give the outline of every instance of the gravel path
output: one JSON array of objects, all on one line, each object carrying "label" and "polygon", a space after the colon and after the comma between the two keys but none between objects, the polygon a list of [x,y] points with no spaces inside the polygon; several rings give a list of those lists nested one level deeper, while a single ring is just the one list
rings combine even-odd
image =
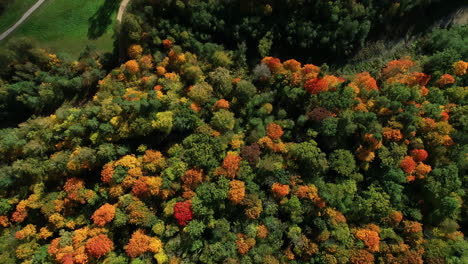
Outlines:
[{"label": "gravel path", "polygon": [[131,0],[123,0],[121,3],[121,4],[118,11],[117,20],[120,24],[121,23],[123,15],[127,6],[130,1]]},{"label": "gravel path", "polygon": [[38,0],[30,9],[26,11],[20,19],[12,26],[0,35],[0,41],[7,37],[31,15],[39,6],[43,4],[46,0]]}]

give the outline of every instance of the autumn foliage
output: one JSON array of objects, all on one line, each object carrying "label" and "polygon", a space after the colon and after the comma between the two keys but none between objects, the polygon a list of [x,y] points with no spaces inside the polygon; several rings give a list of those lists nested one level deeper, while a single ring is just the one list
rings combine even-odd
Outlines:
[{"label": "autumn foliage", "polygon": [[267,134],[271,139],[276,140],[280,138],[284,133],[284,132],[280,126],[278,124],[274,123],[270,123],[269,125],[268,123],[266,130],[267,128]]},{"label": "autumn foliage", "polygon": [[89,239],[86,243],[86,249],[92,257],[99,258],[107,254],[114,249],[114,243],[106,236],[107,235],[101,234],[97,236]]},{"label": "autumn foliage", "polygon": [[237,180],[232,180],[229,185],[230,187],[228,194],[228,199],[234,203],[238,204],[241,203],[241,202],[245,196],[245,186],[244,182]]},{"label": "autumn foliage", "polygon": [[246,235],[240,233],[238,234],[237,235],[237,239],[235,242],[238,248],[238,252],[242,255],[247,254],[250,249],[255,246],[256,242],[255,239],[247,237]]},{"label": "autumn foliage", "polygon": [[440,88],[441,87],[451,84],[455,83],[455,80],[453,76],[449,74],[445,74],[441,76],[437,82]]},{"label": "autumn foliage", "polygon": [[328,89],[328,83],[326,79],[320,78],[313,78],[315,79],[310,79],[305,82],[304,87],[306,90],[307,91],[312,94],[317,94],[322,92],[326,92]]},{"label": "autumn foliage", "polygon": [[285,185],[278,183],[274,183],[271,188],[273,192],[276,197],[281,198],[289,194],[290,190],[290,189],[289,185]]},{"label": "autumn foliage", "polygon": [[261,63],[265,64],[269,68],[272,73],[279,73],[282,68],[283,67],[280,60],[278,58],[268,57],[264,57],[266,58],[262,59]]},{"label": "autumn foliage", "polygon": [[176,219],[179,225],[183,226],[187,225],[189,221],[193,219],[193,214],[191,208],[191,203],[190,201],[187,201],[183,202],[177,202],[174,206],[174,216]]},{"label": "autumn foliage", "polygon": [[[277,36],[265,35],[258,45],[244,54],[243,44],[236,50],[211,43],[214,39],[198,42],[199,35],[188,27],[175,28],[170,36],[163,36],[146,21],[150,17],[164,27],[174,13],[165,12],[177,7],[177,13],[187,14],[187,23],[205,23],[226,27],[225,22],[215,20],[217,12],[204,12],[205,3],[192,10],[194,0],[170,4],[159,1],[137,1],[129,12],[136,10],[145,2],[145,10],[137,15],[129,15],[122,23],[122,32],[135,31],[122,42],[130,60],[110,71],[107,57],[96,54],[69,62],[40,50],[31,50],[0,68],[0,121],[7,120],[2,110],[23,104],[42,104],[44,108],[24,118],[22,123],[0,130],[0,249],[0,263],[61,263],[80,264],[103,263],[290,263],[463,263],[464,229],[466,148],[464,144],[465,104],[467,78],[465,61],[434,63],[451,52],[441,53],[434,58],[418,61],[408,57],[390,61],[382,70],[365,62],[335,71],[337,65],[320,66],[266,56],[261,62],[243,56],[289,44],[277,42]],[[290,1],[282,6],[274,1],[262,4],[250,2],[244,9],[246,18],[258,14],[271,18],[305,1]],[[316,7],[338,16],[334,10],[362,10],[360,1],[331,1],[325,8],[319,0]],[[57,93],[71,93],[61,107],[51,103]],[[64,70],[67,79],[55,80],[68,62],[76,75]],[[288,26],[303,30],[309,26],[291,22]],[[23,62],[37,55],[36,62]],[[393,11],[402,9],[395,3]]]},{"label": "autumn foliage", "polygon": [[409,174],[413,172],[415,169],[417,165],[413,158],[410,156],[406,156],[400,163],[400,167],[407,173]]},{"label": "autumn foliage", "polygon": [[378,90],[378,88],[376,80],[371,76],[369,72],[364,72],[356,75],[355,80],[353,81],[355,85],[361,89],[363,89],[368,92],[374,90]]},{"label": "autumn foliage", "polygon": [[454,62],[453,67],[455,75],[460,76],[465,75],[467,72],[468,66],[468,62],[460,61],[459,61],[455,63]]},{"label": "autumn foliage", "polygon": [[145,234],[144,230],[139,229],[133,233],[128,243],[125,248],[125,251],[128,256],[132,258],[135,258],[147,252],[158,253],[162,248],[162,243],[159,239],[155,237],[151,237]]},{"label": "autumn foliage", "polygon": [[129,73],[134,74],[138,73],[140,70],[138,62],[135,60],[130,60],[125,63],[125,68]]},{"label": "autumn foliage", "polygon": [[428,154],[426,150],[422,149],[412,149],[410,153],[412,158],[417,162],[424,161],[428,158]]},{"label": "autumn foliage", "polygon": [[103,226],[113,220],[115,215],[115,207],[107,203],[105,204],[95,211],[91,218],[93,219],[94,223],[98,225],[99,226]]},{"label": "autumn foliage", "polygon": [[228,153],[224,159],[222,164],[222,168],[226,170],[226,175],[230,178],[234,178],[236,174],[239,169],[240,162],[242,159],[240,156],[234,153]]},{"label": "autumn foliage", "polygon": [[184,175],[182,176],[182,180],[185,186],[190,189],[193,189],[202,182],[203,174],[203,170],[199,169],[191,169],[187,171],[186,171]]},{"label": "autumn foliage", "polygon": [[356,231],[355,235],[358,239],[362,240],[367,247],[371,252],[374,252],[379,251],[380,238],[378,232],[372,230],[366,229],[360,229]]},{"label": "autumn foliage", "polygon": [[142,52],[143,52],[143,48],[139,45],[131,45],[128,49],[128,54],[130,58],[135,59],[141,56]]}]

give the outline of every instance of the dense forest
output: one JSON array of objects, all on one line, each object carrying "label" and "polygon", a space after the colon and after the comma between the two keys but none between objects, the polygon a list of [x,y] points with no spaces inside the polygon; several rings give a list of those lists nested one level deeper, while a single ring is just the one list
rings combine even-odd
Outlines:
[{"label": "dense forest", "polygon": [[[383,56],[384,48],[366,45],[382,34],[403,26],[415,12],[433,12],[442,2],[433,0],[410,1],[232,0],[228,1],[132,0],[120,26],[114,54],[101,54],[88,46],[77,60],[65,54],[54,54],[24,39],[13,39],[0,50],[0,158],[0,263],[131,264],[161,263],[179,264],[186,263],[271,264],[290,263],[333,264],[343,263],[468,264],[468,243],[464,236],[468,229],[467,187],[468,183],[468,25],[457,25],[420,32],[413,44],[398,54]],[[461,1],[445,1],[445,5],[455,5]]]}]

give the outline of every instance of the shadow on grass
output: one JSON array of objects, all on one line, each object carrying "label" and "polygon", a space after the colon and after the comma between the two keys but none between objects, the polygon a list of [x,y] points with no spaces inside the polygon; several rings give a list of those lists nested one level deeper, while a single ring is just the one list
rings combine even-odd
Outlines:
[{"label": "shadow on grass", "polygon": [[100,7],[94,15],[88,19],[89,24],[88,33],[88,38],[92,39],[96,39],[104,34],[109,26],[112,24],[114,11],[118,9],[120,2],[119,0],[106,0],[104,4]]}]

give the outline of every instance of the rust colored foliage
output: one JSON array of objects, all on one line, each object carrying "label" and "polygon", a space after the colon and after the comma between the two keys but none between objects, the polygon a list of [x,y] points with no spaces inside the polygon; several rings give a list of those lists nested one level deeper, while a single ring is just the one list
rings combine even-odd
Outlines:
[{"label": "rust colored foliage", "polygon": [[446,111],[442,111],[441,114],[441,119],[444,121],[448,121],[450,117],[450,116]]},{"label": "rust colored foliage", "polygon": [[305,79],[312,79],[317,78],[318,74],[320,73],[320,69],[319,67],[312,64],[307,64],[303,66],[302,73]]},{"label": "rust colored foliage", "polygon": [[229,109],[230,105],[228,101],[224,99],[221,99],[217,101],[214,106],[215,109]]},{"label": "rust colored foliage", "polygon": [[109,183],[113,180],[112,179],[114,173],[114,169],[112,165],[113,164],[106,164],[105,166],[104,164],[103,170],[101,172],[101,180],[105,183]]},{"label": "rust colored foliage", "polygon": [[139,178],[141,179],[136,180],[133,185],[132,188],[132,193],[136,196],[141,198],[149,195],[149,187],[146,182],[144,178]]},{"label": "rust colored foliage", "polygon": [[179,225],[184,226],[186,226],[191,219],[192,221],[193,215],[191,208],[191,202],[189,201],[185,201],[183,202],[177,202],[174,206],[174,215]]},{"label": "rust colored foliage", "polygon": [[314,203],[318,208],[322,208],[326,207],[326,204],[325,199],[324,201],[321,197],[317,197],[314,201]]},{"label": "rust colored foliage", "polygon": [[278,183],[274,183],[272,186],[272,190],[275,196],[279,198],[281,198],[289,194],[290,189],[289,185],[285,185]]},{"label": "rust colored foliage", "polygon": [[387,79],[391,77],[393,77],[399,74],[407,73],[415,64],[413,61],[411,61],[409,57],[401,59],[390,61],[382,71],[382,75]]},{"label": "rust colored foliage", "polygon": [[395,224],[399,224],[402,220],[403,218],[403,214],[399,211],[392,211],[389,216],[390,220]]},{"label": "rust colored foliage", "polygon": [[281,71],[282,66],[281,61],[277,58],[270,57],[266,57],[261,60],[261,63],[265,64],[270,70],[273,73],[277,73]]},{"label": "rust colored foliage", "polygon": [[84,188],[84,181],[81,179],[73,177],[74,178],[69,178],[65,183],[63,188],[64,188],[65,191],[69,196],[79,190]]},{"label": "rust colored foliage", "polygon": [[328,86],[334,88],[332,89],[333,91],[335,90],[337,85],[345,81],[346,80],[340,77],[337,77],[333,75],[325,75],[323,78],[324,81],[325,79],[328,85]]},{"label": "rust colored foliage", "polygon": [[411,157],[417,162],[425,161],[428,157],[428,154],[426,150],[422,149],[414,149],[410,151],[410,153]]},{"label": "rust colored foliage", "polygon": [[306,90],[307,91],[312,94],[316,94],[327,91],[328,89],[328,83],[326,79],[318,78],[313,78],[315,79],[310,79],[305,82],[304,87]]},{"label": "rust colored foliage", "polygon": [[103,226],[113,220],[115,216],[115,208],[114,206],[107,203],[106,203],[94,212],[91,218],[92,218],[95,224],[99,226]]},{"label": "rust colored foliage", "polygon": [[23,222],[28,215],[27,208],[27,202],[25,201],[20,201],[16,207],[16,209],[11,218],[13,222],[15,222],[19,223]]},{"label": "rust colored foliage", "polygon": [[85,182],[81,179],[73,177],[71,178],[70,178],[65,182],[64,187],[63,187],[68,196],[67,197],[71,200],[76,201],[81,203],[85,203],[85,199],[88,193],[90,192],[83,192],[85,189]]},{"label": "rust colored foliage", "polygon": [[378,90],[378,88],[376,80],[371,76],[369,72],[363,72],[357,74],[355,79],[354,82],[360,89],[363,89],[367,91],[376,90]]},{"label": "rust colored foliage", "polygon": [[355,234],[356,238],[362,240],[371,252],[374,252],[379,251],[380,238],[378,233],[375,231],[367,229],[358,229]]},{"label": "rust colored foliage", "polygon": [[406,75],[400,80],[401,83],[406,84],[409,86],[414,86],[418,85],[423,86],[427,85],[427,84],[431,78],[431,76],[420,72],[413,72],[413,73]]},{"label": "rust colored foliage", "polygon": [[253,165],[257,164],[260,159],[261,152],[260,147],[258,144],[259,143],[253,143],[252,145],[248,146],[243,146],[241,150],[241,157],[251,164]]},{"label": "rust colored foliage", "polygon": [[7,216],[0,216],[0,226],[4,227],[8,227],[11,223],[10,224],[9,220]]},{"label": "rust colored foliage", "polygon": [[388,141],[398,142],[399,141],[404,137],[399,129],[394,129],[386,127],[386,128],[383,129],[383,137]]},{"label": "rust colored foliage", "polygon": [[420,92],[422,96],[427,96],[429,93],[429,89],[424,86],[422,88],[421,86]]},{"label": "rust colored foliage", "polygon": [[195,103],[191,103],[190,107],[193,111],[197,112],[201,111],[202,108],[197,104]]},{"label": "rust colored foliage", "polygon": [[268,137],[269,137],[274,140],[276,140],[280,138],[284,133],[283,129],[277,124],[273,122],[271,123],[269,123],[266,128]]},{"label": "rust colored foliage", "polygon": [[229,185],[230,187],[230,189],[228,193],[228,199],[234,203],[237,204],[241,203],[245,196],[245,185],[243,181],[236,180],[232,180]]},{"label": "rust colored foliage", "polygon": [[417,165],[413,158],[410,156],[406,156],[400,163],[400,167],[408,174],[412,173],[415,169]]},{"label": "rust colored foliage", "polygon": [[[404,253],[396,258],[395,258],[388,262],[389,263],[416,264],[423,264],[424,262],[422,258],[423,252],[422,252],[418,250],[407,250],[403,252]],[[442,263],[446,263],[444,260]]]},{"label": "rust colored foliage", "polygon": [[166,74],[166,69],[164,67],[160,66],[159,65],[156,69],[156,72],[158,76],[162,76]]},{"label": "rust colored foliage", "polygon": [[91,238],[87,241],[85,246],[88,253],[96,258],[100,258],[108,253],[113,250],[114,246],[113,242],[106,235],[102,234],[99,235],[92,238]]},{"label": "rust colored foliage", "polygon": [[301,63],[293,59],[292,59],[285,61],[283,64],[284,68],[293,72],[296,72],[300,70],[301,68]]},{"label": "rust colored foliage", "polygon": [[162,41],[162,43],[165,49],[169,49],[172,48],[173,44],[173,42],[171,40],[167,39],[166,39]]},{"label": "rust colored foliage", "polygon": [[186,172],[182,177],[183,185],[189,189],[193,189],[197,187],[202,181],[203,177],[203,170],[199,169],[191,169],[187,171]]},{"label": "rust colored foliage", "polygon": [[257,228],[257,237],[260,238],[266,238],[268,235],[268,228],[264,225],[259,225]]},{"label": "rust colored foliage", "polygon": [[223,162],[222,166],[226,171],[226,176],[231,177],[229,178],[234,178],[236,174],[239,169],[240,163],[242,159],[239,155],[232,153],[228,153],[224,159]]},{"label": "rust colored foliage", "polygon": [[455,80],[453,76],[449,74],[443,74],[437,81],[438,86],[441,87],[446,86],[446,85],[455,83]]},{"label": "rust colored foliage", "polygon": [[357,250],[353,251],[352,256],[350,262],[353,264],[369,264],[374,263],[375,260],[374,255],[366,250],[365,250],[359,249],[361,250]]},{"label": "rust colored foliage", "polygon": [[125,63],[125,68],[129,73],[134,74],[138,73],[140,70],[138,62],[135,60],[130,60]]}]

